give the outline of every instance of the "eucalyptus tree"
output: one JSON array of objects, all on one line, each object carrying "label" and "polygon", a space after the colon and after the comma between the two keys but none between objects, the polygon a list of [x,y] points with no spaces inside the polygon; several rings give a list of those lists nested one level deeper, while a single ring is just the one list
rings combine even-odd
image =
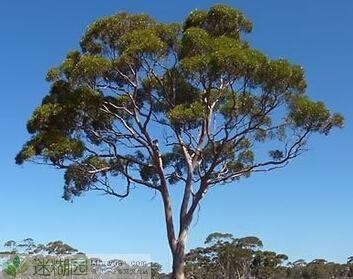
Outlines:
[{"label": "eucalyptus tree", "polygon": [[[322,102],[315,102],[305,95],[306,85],[303,68],[284,59],[272,59],[250,46],[243,35],[252,31],[252,23],[239,11],[228,6],[216,5],[207,10],[197,10],[190,13],[182,24],[161,23],[144,14],[120,13],[99,19],[88,27],[80,42],[80,49],[69,52],[62,64],[48,71],[47,80],[52,83],[49,92],[26,125],[31,136],[15,159],[18,164],[28,161],[38,161],[65,170],[64,198],[69,200],[88,191],[100,191],[120,199],[128,196],[135,186],[146,187],[160,194],[163,203],[168,242],[173,256],[173,278],[184,278],[184,257],[187,234],[195,212],[207,191],[258,172],[264,172],[283,167],[303,152],[308,138],[313,133],[328,134],[334,126],[343,126],[343,117],[329,111]],[[176,201],[170,195],[171,184],[183,192],[178,213],[174,215]]]},{"label": "eucalyptus tree", "polygon": [[31,238],[27,238],[22,241],[18,243],[16,241],[10,240],[5,242],[4,247],[8,250],[7,253],[17,253],[29,255],[71,255],[79,252],[78,250],[63,242],[59,240],[50,242],[45,245],[43,244],[33,242],[35,241]]},{"label": "eucalyptus tree", "polygon": [[187,278],[225,278],[248,279],[252,278],[253,269],[256,263],[254,260],[258,257],[258,253],[262,247],[262,241],[256,237],[252,237],[236,238],[232,235],[227,233],[220,233],[216,232],[209,235],[205,242],[206,247],[193,249],[186,254],[186,270]]},{"label": "eucalyptus tree", "polygon": [[5,247],[6,251],[7,252],[12,253],[16,253],[18,249],[17,248],[17,242],[13,240],[9,240],[5,242],[3,246]]},{"label": "eucalyptus tree", "polygon": [[[278,254],[272,251],[257,251],[253,260],[252,265],[252,272],[255,277],[256,278],[263,279],[267,279],[272,278],[272,276],[283,269],[282,264],[284,261],[288,260],[288,256],[283,254]],[[284,277],[282,274],[282,278]]]}]

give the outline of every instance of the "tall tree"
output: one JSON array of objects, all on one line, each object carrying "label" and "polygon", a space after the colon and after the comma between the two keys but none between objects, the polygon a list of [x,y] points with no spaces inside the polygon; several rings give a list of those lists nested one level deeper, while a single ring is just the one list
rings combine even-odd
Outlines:
[{"label": "tall tree", "polygon": [[[322,102],[311,101],[305,94],[306,85],[302,68],[283,59],[274,60],[254,49],[243,39],[243,34],[252,32],[252,23],[239,11],[228,6],[216,5],[207,10],[192,11],[183,24],[171,24],[159,23],[146,15],[122,13],[100,19],[88,27],[80,43],[81,49],[69,52],[65,61],[59,66],[48,71],[47,80],[51,82],[51,89],[27,124],[27,129],[32,136],[16,157],[16,163],[21,164],[25,161],[40,161],[65,170],[64,198],[68,200],[90,190],[100,191],[118,198],[128,197],[133,185],[143,186],[159,193],[163,202],[167,235],[173,258],[173,278],[184,279],[184,253],[187,234],[195,212],[208,189],[246,177],[255,172],[264,172],[283,167],[303,152],[308,138],[312,133],[328,134],[333,127],[343,125],[343,117],[338,114],[331,114]],[[178,215],[173,215],[172,199],[168,188],[174,183],[183,193]],[[121,178],[126,181],[125,187],[121,189]],[[175,227],[176,217],[179,228]]]}]

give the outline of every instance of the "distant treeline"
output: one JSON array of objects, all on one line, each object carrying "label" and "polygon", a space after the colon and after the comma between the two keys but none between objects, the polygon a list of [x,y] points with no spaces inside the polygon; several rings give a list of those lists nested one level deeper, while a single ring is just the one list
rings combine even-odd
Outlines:
[{"label": "distant treeline", "polygon": [[[253,236],[241,238],[236,238],[231,234],[215,232],[209,235],[206,239],[204,247],[201,247],[190,250],[186,255],[186,278],[189,279],[338,279],[353,278],[353,257],[348,258],[347,263],[343,264],[333,262],[329,262],[323,259],[316,259],[308,263],[301,259],[293,262],[288,262],[288,256],[271,251],[264,250],[262,241],[258,238]],[[53,241],[45,245],[41,244],[35,244],[32,238],[28,238],[19,243],[11,240],[4,244],[5,251],[0,252],[0,253],[16,253],[33,254],[42,253],[50,255],[57,254],[57,255],[81,253],[76,249],[60,241]],[[163,267],[157,263],[151,263],[152,279],[170,279],[169,275],[161,272]]]},{"label": "distant treeline", "polygon": [[[193,249],[186,255],[186,278],[189,279],[334,279],[353,278],[353,257],[348,258],[347,264],[341,264],[333,262],[329,262],[323,259],[317,259],[308,263],[301,259],[293,262],[288,262],[288,256],[283,254],[278,254],[272,251],[263,250],[263,243],[259,238],[253,237],[235,238],[232,234],[217,233],[213,233],[206,238],[205,246]],[[161,266],[154,264],[154,277],[160,279],[169,278],[167,274],[160,274]]]}]

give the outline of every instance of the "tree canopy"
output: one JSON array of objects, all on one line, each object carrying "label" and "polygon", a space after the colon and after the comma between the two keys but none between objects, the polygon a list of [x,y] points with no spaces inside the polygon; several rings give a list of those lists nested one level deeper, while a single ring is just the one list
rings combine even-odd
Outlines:
[{"label": "tree canopy", "polygon": [[[282,59],[272,59],[250,46],[240,35],[251,32],[252,24],[238,11],[227,6],[217,5],[206,11],[194,11],[188,16],[183,25],[158,23],[147,15],[136,15],[121,13],[98,20],[88,28],[81,41],[81,50],[69,52],[65,60],[60,66],[49,70],[47,80],[51,82],[51,90],[28,122],[27,128],[32,137],[16,157],[16,162],[20,164],[27,160],[38,159],[58,167],[66,169],[64,197],[68,199],[90,189],[102,189],[112,194],[116,192],[107,181],[107,176],[122,176],[129,183],[141,184],[153,188],[159,188],[161,178],[155,165],[156,155],[153,141],[157,139],[164,142],[160,154],[165,177],[171,184],[187,179],[188,163],[192,162],[193,179],[199,182],[206,178],[208,186],[234,180],[253,172],[282,166],[302,151],[308,134],[315,132],[327,134],[334,126],[342,126],[343,120],[340,114],[331,114],[322,102],[311,101],[305,94],[306,85],[303,68]],[[267,149],[267,154],[256,155],[257,148],[262,145]]]}]

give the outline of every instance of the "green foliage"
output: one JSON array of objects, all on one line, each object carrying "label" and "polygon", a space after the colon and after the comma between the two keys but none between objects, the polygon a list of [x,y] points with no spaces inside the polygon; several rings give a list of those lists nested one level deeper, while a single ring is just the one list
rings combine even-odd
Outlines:
[{"label": "green foliage", "polygon": [[[216,232],[209,235],[205,240],[206,247],[200,247],[196,249],[192,249],[186,256],[186,264],[187,276],[194,278],[241,278],[240,275],[244,278],[251,278],[254,272],[252,269],[255,262],[255,259],[261,251],[258,250],[262,248],[262,241],[256,237],[235,238],[233,235],[226,233],[220,233]],[[278,266],[277,264],[273,268],[274,271]]]},{"label": "green foliage", "polygon": [[69,199],[90,190],[98,190],[120,197],[126,197],[116,193],[110,181],[118,176],[126,181],[127,194],[132,183],[158,189],[165,181],[169,184],[177,184],[187,181],[206,182],[207,188],[198,187],[203,192],[210,186],[228,182],[248,176],[254,171],[263,171],[284,166],[303,151],[307,136],[314,132],[327,134],[335,127],[343,127],[343,116],[332,112],[321,102],[313,102],[305,95],[306,83],[303,68],[284,59],[272,59],[250,45],[243,35],[252,32],[252,23],[238,10],[225,5],[214,5],[208,10],[193,11],[182,23],[162,24],[144,14],[120,13],[99,19],[88,27],[80,42],[80,49],[69,52],[62,64],[48,70],[46,78],[51,84],[49,92],[27,123],[27,129],[31,136],[15,158],[18,164],[33,160],[43,162],[65,170],[64,198]]},{"label": "green foliage", "polygon": [[191,13],[187,18],[184,24],[184,30],[185,30],[191,27],[197,27],[201,28],[205,30],[213,36],[222,36],[233,37],[238,39],[241,32],[249,33],[252,29],[252,23],[244,17],[240,11],[224,5],[215,5],[207,11],[199,11],[197,10]]},{"label": "green foliage", "polygon": [[[10,253],[15,255],[7,265],[11,265],[15,267],[17,271],[17,273],[21,273],[25,272],[28,267],[28,265],[25,261],[21,260],[19,256],[15,254],[17,254],[30,256],[28,255],[67,255],[76,253],[78,250],[63,242],[59,240],[50,242],[45,245],[43,244],[36,244],[32,238],[27,238],[17,244],[15,241],[8,241],[3,245],[8,248],[10,243],[13,248],[13,252]],[[9,252],[5,252],[4,253],[9,255]]]},{"label": "green foliage", "polygon": [[204,107],[202,103],[200,102],[195,102],[188,105],[179,105],[175,106],[172,110],[171,109],[168,115],[170,120],[173,125],[184,124],[188,124],[192,125],[197,123],[197,122],[201,121],[204,114]]},{"label": "green foliage", "polygon": [[194,102],[200,101],[200,93],[198,89],[190,84],[185,77],[181,71],[175,68],[172,68],[164,73],[164,75],[157,80],[156,78],[146,79],[144,81],[142,94],[146,101],[149,99],[153,91],[157,91],[158,97],[158,101],[154,100],[151,100],[154,111],[159,112],[167,113],[177,106],[185,106],[185,108],[189,108]]},{"label": "green foliage", "polygon": [[234,241],[234,238],[232,234],[226,233],[214,232],[207,236],[206,241],[205,239],[205,244],[210,245],[208,244],[213,244],[220,245]]},{"label": "green foliage", "polygon": [[81,47],[84,52],[88,52],[94,54],[98,54],[105,50],[108,47],[115,48],[119,49],[121,42],[121,37],[132,32],[136,30],[144,30],[156,24],[155,21],[146,15],[131,15],[127,13],[119,13],[118,15],[103,18],[97,21],[88,28],[86,32],[81,41]]},{"label": "green foliage", "polygon": [[72,70],[73,70],[72,74],[72,78],[80,79],[90,81],[94,81],[98,78],[104,76],[105,73],[109,70],[110,66],[110,62],[104,58],[103,58],[99,56],[89,56],[85,55],[80,58],[80,59]]},{"label": "green foliage", "polygon": [[228,233],[221,233],[217,232],[209,235],[205,242],[205,246],[190,250],[186,256],[186,274],[187,278],[203,279],[224,278],[234,279],[243,278],[266,279],[318,279],[341,278],[353,278],[352,263],[348,260],[347,264],[341,264],[327,261],[323,259],[316,259],[308,263],[303,260],[299,260],[292,262],[288,262],[288,256],[271,251],[263,250],[263,244],[261,240],[256,237],[235,238],[234,236]]},{"label": "green foliage", "polygon": [[297,127],[303,128],[307,130],[328,133],[333,126],[343,127],[343,117],[339,114],[335,114],[331,115],[329,111],[325,106],[323,102],[314,102],[309,100],[307,96],[298,95],[293,97],[291,105],[291,111],[289,115],[290,118]]},{"label": "green foliage", "polygon": [[143,53],[150,54],[162,55],[165,53],[167,46],[158,36],[155,30],[148,29],[143,30],[135,30],[132,32],[125,35],[121,38],[122,42],[123,42],[121,47],[124,54],[129,56],[134,57],[139,54]]},{"label": "green foliage", "polygon": [[270,278],[272,274],[277,270],[284,261],[288,259],[287,255],[281,254],[276,254],[275,252],[269,251],[257,251],[253,259],[252,265],[253,273],[256,277],[261,278]]},{"label": "green foliage", "polygon": [[49,69],[47,73],[46,80],[49,82],[54,81],[58,79],[60,75],[60,70],[56,68],[53,68]]},{"label": "green foliage", "polygon": [[61,241],[52,241],[54,242],[49,242],[46,246],[46,251],[49,255],[53,254],[58,255],[66,255],[78,252],[78,250],[74,248],[69,245],[64,243]]}]

